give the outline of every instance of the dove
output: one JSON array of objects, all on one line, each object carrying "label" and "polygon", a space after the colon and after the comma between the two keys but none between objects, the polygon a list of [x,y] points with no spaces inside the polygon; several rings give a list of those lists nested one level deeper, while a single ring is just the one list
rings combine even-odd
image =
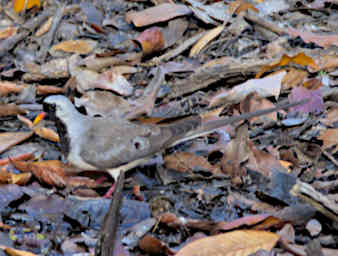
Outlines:
[{"label": "dove", "polygon": [[204,135],[208,134],[221,127],[243,120],[245,120],[304,103],[304,101],[282,104],[275,107],[235,116],[209,121],[204,124],[201,117],[197,115],[185,118],[172,124],[160,125],[156,124],[142,124],[130,121],[122,118],[112,117],[92,117],[84,115],[79,112],[68,98],[62,95],[55,95],[45,98],[43,103],[44,109],[56,123],[57,130],[60,136],[61,149],[68,162],[74,166],[82,170],[102,170],[107,171],[116,181],[121,171],[126,171],[138,165],[146,163],[154,154],[182,142]]}]

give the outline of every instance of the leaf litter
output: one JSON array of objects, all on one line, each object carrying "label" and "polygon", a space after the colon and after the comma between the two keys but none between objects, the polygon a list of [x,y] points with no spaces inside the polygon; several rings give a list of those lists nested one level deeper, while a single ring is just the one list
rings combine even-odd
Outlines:
[{"label": "leaf litter", "polygon": [[[106,1],[74,1],[4,0],[0,10],[0,228],[1,235],[0,251],[9,255],[95,255],[114,247],[115,254],[210,255],[336,255],[338,247],[333,234],[337,231],[337,194],[338,147],[337,94],[338,77],[337,36],[337,1],[250,1],[202,2],[191,0],[182,2]],[[201,115],[206,121],[272,107],[281,102],[311,98],[306,104],[221,128],[211,134],[170,148],[147,163],[126,174],[121,196],[124,200],[121,207],[116,208],[121,215],[119,225],[109,230],[116,239],[108,245],[100,242],[105,218],[116,218],[119,214],[109,215],[109,207],[113,181],[106,173],[77,169],[65,162],[54,121],[41,115],[43,98],[54,93],[68,96],[79,110],[91,116],[111,117],[155,124],[170,123],[193,114]]]}]

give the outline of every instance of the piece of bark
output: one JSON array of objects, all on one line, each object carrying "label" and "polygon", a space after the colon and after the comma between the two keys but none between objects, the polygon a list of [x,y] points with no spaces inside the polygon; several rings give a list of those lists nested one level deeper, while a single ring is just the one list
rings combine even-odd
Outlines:
[{"label": "piece of bark", "polygon": [[119,222],[120,214],[120,210],[122,202],[122,192],[124,181],[124,172],[121,173],[117,181],[114,194],[110,204],[109,210],[105,217],[104,221],[102,224],[99,241],[96,247],[95,252],[95,256],[113,256],[115,244],[117,230]]},{"label": "piece of bark", "polygon": [[329,218],[337,222],[338,222],[338,204],[331,200],[326,196],[317,191],[310,185],[309,184],[298,181],[297,180],[297,184],[293,186],[293,187],[290,192],[291,194],[300,198],[304,200],[310,204],[319,211]]}]

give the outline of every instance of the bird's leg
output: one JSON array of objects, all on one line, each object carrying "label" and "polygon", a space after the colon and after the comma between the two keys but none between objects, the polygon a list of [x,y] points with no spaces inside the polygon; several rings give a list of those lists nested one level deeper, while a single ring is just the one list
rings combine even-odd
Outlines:
[{"label": "bird's leg", "polygon": [[107,172],[114,178],[115,182],[119,176],[121,172],[125,172],[129,170],[138,166],[139,165],[143,165],[147,163],[152,157],[153,156],[148,156],[150,157],[147,157],[135,160],[126,164],[115,168],[107,169]]}]

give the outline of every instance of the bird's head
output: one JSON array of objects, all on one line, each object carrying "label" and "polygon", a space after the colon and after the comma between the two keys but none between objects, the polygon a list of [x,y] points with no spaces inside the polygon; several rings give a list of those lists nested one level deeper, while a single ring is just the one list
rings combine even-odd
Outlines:
[{"label": "bird's head", "polygon": [[55,96],[50,96],[46,98],[43,102],[43,105],[44,111],[48,113],[51,118],[55,120],[57,118],[61,119],[61,120],[65,121],[72,118],[72,116],[76,114],[77,112],[74,106],[68,98],[62,95],[53,95]]}]

